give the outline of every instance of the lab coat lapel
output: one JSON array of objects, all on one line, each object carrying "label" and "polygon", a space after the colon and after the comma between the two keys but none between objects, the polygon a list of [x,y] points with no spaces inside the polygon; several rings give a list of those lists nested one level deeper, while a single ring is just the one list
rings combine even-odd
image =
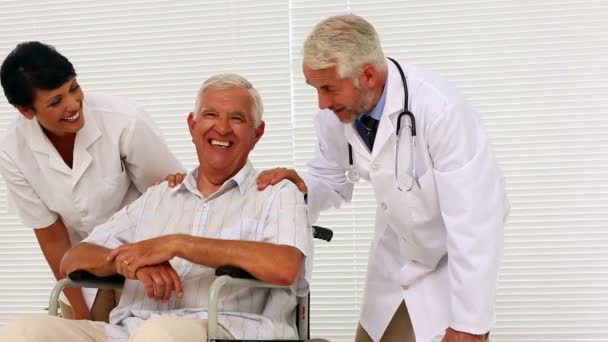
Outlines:
[{"label": "lab coat lapel", "polygon": [[370,152],[360,136],[356,128],[354,123],[350,124],[345,124],[344,127],[345,132],[345,136],[348,142],[353,148],[353,155],[357,151],[363,151],[362,154],[369,156]]},{"label": "lab coat lapel", "polygon": [[74,149],[73,179],[72,177],[73,186],[75,186],[92,162],[94,160],[88,150],[88,149],[95,141],[101,137],[101,133],[92,115],[85,115],[85,123],[82,129],[77,134]]},{"label": "lab coat lapel", "polygon": [[32,150],[38,153],[46,155],[48,158],[48,165],[50,168],[62,173],[69,175],[71,174],[71,170],[65,163],[42,129],[36,118],[30,120],[26,119],[26,130],[31,142],[30,146]]},{"label": "lab coat lapel", "polygon": [[382,116],[378,128],[375,139],[374,146],[372,153],[372,161],[376,159],[380,153],[382,153],[384,148],[388,148],[387,143],[391,137],[391,136],[395,134],[397,116],[403,109],[403,103],[404,93],[400,75],[396,67],[391,61],[387,60],[388,74],[386,87],[388,87]]}]

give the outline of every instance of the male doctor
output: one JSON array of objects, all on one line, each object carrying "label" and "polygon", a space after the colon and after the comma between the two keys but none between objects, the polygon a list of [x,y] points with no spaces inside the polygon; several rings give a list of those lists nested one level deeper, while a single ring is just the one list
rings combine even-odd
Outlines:
[{"label": "male doctor", "polygon": [[312,223],[317,219],[320,211],[351,200],[354,181],[362,178],[372,183],[378,204],[374,239],[371,247],[365,293],[355,341],[409,341],[427,342],[445,332],[443,342],[485,341],[495,321],[495,298],[498,269],[503,247],[503,226],[509,210],[504,181],[479,115],[451,84],[429,71],[385,58],[376,31],[370,23],[355,15],[342,15],[328,18],[317,25],[305,41],[303,49],[303,70],[306,82],[317,90],[320,111],[314,118],[319,148],[302,179],[294,170],[281,168],[266,171],[257,179],[260,190],[287,177],[308,195],[308,211]]}]

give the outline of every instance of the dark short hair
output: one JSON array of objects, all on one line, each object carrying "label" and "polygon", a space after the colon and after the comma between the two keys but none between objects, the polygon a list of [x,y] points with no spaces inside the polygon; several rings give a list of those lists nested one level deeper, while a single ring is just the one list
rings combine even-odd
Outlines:
[{"label": "dark short hair", "polygon": [[0,68],[0,81],[6,97],[9,103],[14,106],[21,105],[21,106],[32,107],[35,100],[35,89],[53,90],[59,87],[72,78],[76,76],[75,70],[72,64],[66,57],[61,54],[52,46],[35,41],[19,43],[14,50],[10,53],[3,62]]}]

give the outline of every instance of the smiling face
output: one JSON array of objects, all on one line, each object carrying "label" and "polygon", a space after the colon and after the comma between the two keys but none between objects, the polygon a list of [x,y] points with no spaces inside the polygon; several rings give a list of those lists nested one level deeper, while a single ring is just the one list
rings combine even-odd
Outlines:
[{"label": "smiling face", "polygon": [[63,136],[77,133],[84,125],[84,118],[82,114],[82,106],[84,95],[76,79],[72,78],[59,87],[51,90],[35,89],[35,99],[31,107],[17,106],[18,110],[28,119],[36,118],[39,123],[47,133],[57,136]]},{"label": "smiling face", "polygon": [[264,133],[264,122],[260,122],[259,126],[255,128],[254,117],[254,102],[248,90],[236,87],[227,88],[209,87],[202,93],[201,108],[199,114],[190,113],[188,120],[191,135],[197,151],[201,175],[215,185],[221,185],[225,181],[236,174],[246,163],[249,153]]},{"label": "smiling face", "polygon": [[357,76],[358,87],[352,78],[342,78],[338,75],[336,65],[322,69],[314,69],[305,64],[303,64],[303,72],[307,83],[317,90],[318,102],[319,109],[330,109],[337,115],[341,122],[346,123],[352,122],[360,115],[371,110],[375,104],[374,100],[376,95],[370,86],[375,85],[375,78],[371,84],[367,72],[370,70],[365,70]]}]

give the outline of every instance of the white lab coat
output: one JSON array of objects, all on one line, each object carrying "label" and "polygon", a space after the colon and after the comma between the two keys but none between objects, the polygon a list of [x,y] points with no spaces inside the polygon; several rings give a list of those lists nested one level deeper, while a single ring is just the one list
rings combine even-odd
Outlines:
[{"label": "white lab coat", "polygon": [[[331,110],[321,110],[316,117],[315,124],[319,143],[316,155],[303,177],[308,187],[308,207],[311,223],[317,220],[320,211],[351,200],[352,185],[346,181],[345,172],[348,166],[348,142],[353,146],[354,165],[363,178],[371,182],[377,202],[375,235],[371,247],[360,323],[375,342],[379,340],[400,303],[405,300],[418,342],[428,342],[448,327],[467,332],[481,334],[491,330],[495,320],[495,299],[497,275],[503,244],[503,227],[509,208],[503,176],[497,163],[479,116],[454,87],[436,75],[410,65],[403,65],[408,87],[410,109],[416,119],[417,134],[416,167],[421,187],[408,192],[397,190],[395,176],[396,120],[403,107],[403,89],[400,76],[395,65],[388,60],[387,97],[371,155],[352,124],[342,125]],[[408,119],[404,117],[400,141],[399,174],[401,184],[409,184],[411,180],[410,167],[411,158]]]},{"label": "white lab coat", "polygon": [[[68,167],[42,130],[36,119],[29,120],[20,115],[8,129],[0,141],[0,172],[5,180],[12,203],[24,225],[35,229],[47,227],[61,217],[67,228],[73,246],[89,235],[94,227],[104,222],[114,213],[137,198],[149,186],[171,173],[181,172],[185,170],[171,152],[143,109],[132,102],[122,98],[86,93],[83,108],[85,124],[77,134],[73,154],[73,168]],[[90,309],[96,291],[85,289],[85,298]]]}]

